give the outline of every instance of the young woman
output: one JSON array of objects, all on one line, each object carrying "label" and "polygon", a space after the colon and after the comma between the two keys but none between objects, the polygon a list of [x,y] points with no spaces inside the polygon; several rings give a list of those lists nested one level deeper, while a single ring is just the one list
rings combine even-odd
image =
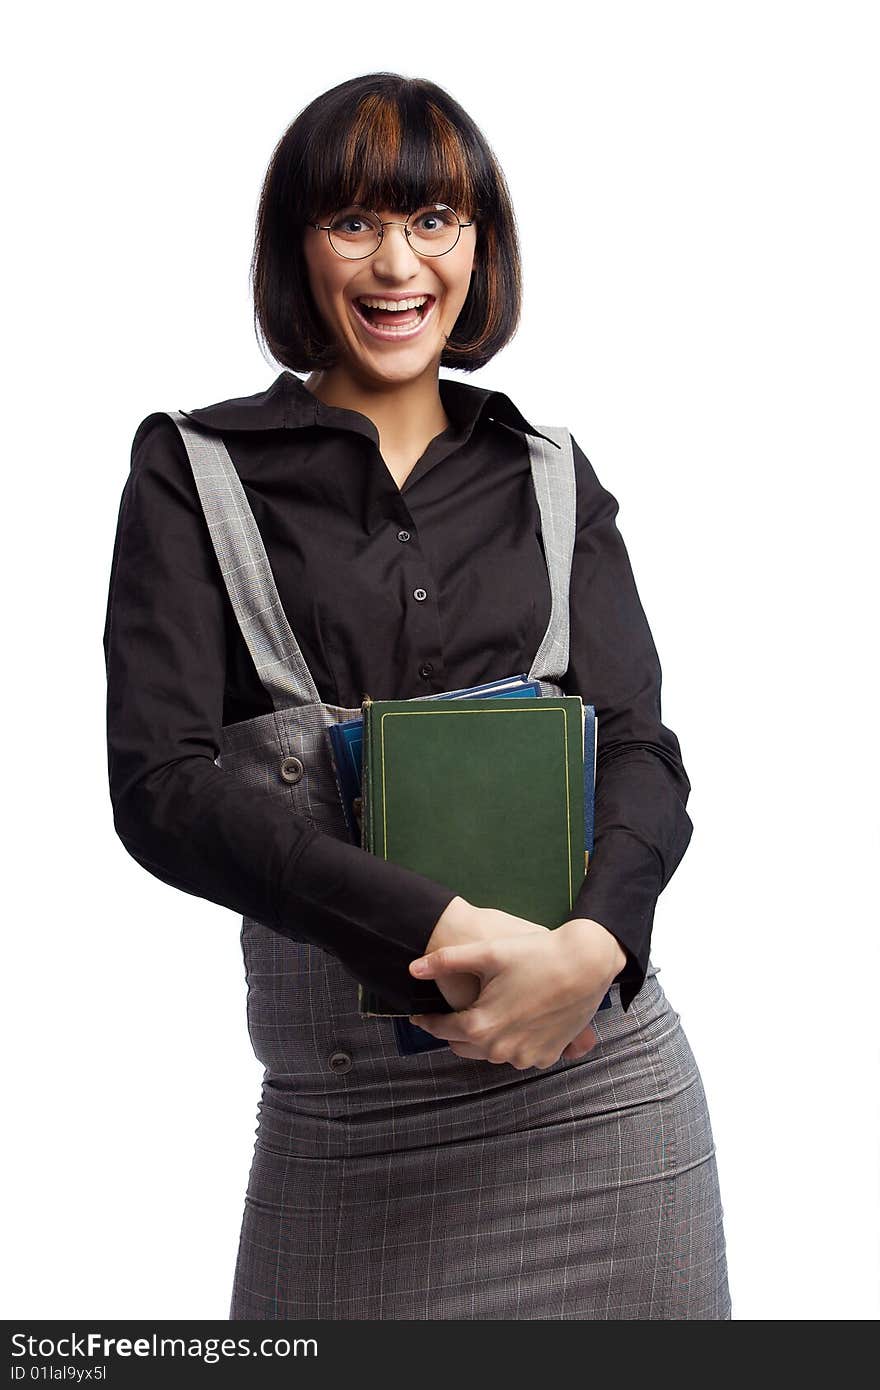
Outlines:
[{"label": "young woman", "polygon": [[[439,368],[480,369],[513,337],[520,313],[521,277],[514,217],[502,171],[474,121],[435,83],[379,72],[347,81],[310,103],[278,142],[261,193],[253,268],[257,328],[283,370],[268,390],[195,410],[152,413],[138,426],[118,523],[105,628],[110,784],[116,828],[129,853],[161,880],[241,912],[250,1037],[265,1074],[230,1310],[232,1319],[730,1318],[731,1310],[714,1143],[699,1069],[649,956],[654,906],[690,841],[689,786],[676,736],[661,722],[659,662],[616,522],[617,504],[568,432],[536,428],[503,392],[439,376]],[[327,726],[359,715],[361,699],[426,697],[521,673],[597,707],[598,737],[594,854],[568,921],[550,930],[365,852],[349,839],[332,771]],[[359,1014],[358,981],[418,1020],[424,1051],[405,1051],[391,1020]]]}]

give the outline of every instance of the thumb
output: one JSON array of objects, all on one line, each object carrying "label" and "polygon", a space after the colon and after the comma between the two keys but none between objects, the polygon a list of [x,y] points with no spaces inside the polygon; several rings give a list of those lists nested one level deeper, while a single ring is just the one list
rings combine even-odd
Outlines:
[{"label": "thumb", "polygon": [[476,942],[439,948],[410,962],[409,969],[410,973],[418,978],[432,978],[439,974],[466,972],[477,974],[482,978],[491,966],[490,951],[486,943]]}]

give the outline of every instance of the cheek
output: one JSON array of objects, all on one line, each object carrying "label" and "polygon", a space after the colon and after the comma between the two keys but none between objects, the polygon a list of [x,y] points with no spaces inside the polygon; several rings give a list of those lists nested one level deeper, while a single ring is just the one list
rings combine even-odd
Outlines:
[{"label": "cheek", "polygon": [[468,296],[471,286],[474,267],[472,257],[464,257],[461,265],[447,283],[446,298],[456,315],[460,312]]},{"label": "cheek", "polygon": [[447,283],[444,288],[444,316],[451,315],[456,318],[467,297],[470,285],[469,275],[455,277],[453,281]]},{"label": "cheek", "polygon": [[324,256],[307,256],[306,264],[312,296],[317,307],[324,316],[338,315],[345,310],[341,300],[341,291],[344,280],[339,276],[335,266],[328,264]]},{"label": "cheek", "polygon": [[351,327],[349,311],[341,291],[326,278],[319,283],[316,304],[320,315],[330,333],[336,338],[345,333],[347,328]]}]

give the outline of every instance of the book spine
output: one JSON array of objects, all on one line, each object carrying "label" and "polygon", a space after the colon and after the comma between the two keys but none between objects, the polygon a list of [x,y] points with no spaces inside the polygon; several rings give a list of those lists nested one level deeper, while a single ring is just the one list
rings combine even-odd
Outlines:
[{"label": "book spine", "polygon": [[[372,758],[371,754],[373,731],[372,709],[373,701],[366,693],[362,702],[363,731],[362,736],[362,771],[361,846],[366,852],[374,853],[375,821],[373,802]],[[359,983],[358,988],[359,1013],[364,1016],[385,1017],[398,1015],[398,1011],[381,998],[376,992]]]},{"label": "book spine", "polygon": [[369,746],[372,735],[372,698],[366,693],[362,702],[362,776],[361,795],[362,799],[361,814],[361,847],[372,853],[372,807],[370,770],[372,761],[368,753]]},{"label": "book spine", "polygon": [[352,812],[348,804],[344,790],[339,767],[336,744],[329,728],[325,732],[333,772],[340,804],[350,839],[355,843],[359,842],[359,834],[357,825],[352,818]]},{"label": "book spine", "polygon": [[[365,694],[361,704],[362,714],[362,767],[361,790],[360,839],[362,849],[366,851],[367,845],[368,800],[366,788],[368,759],[365,755],[369,730],[368,713],[368,707],[371,702],[369,695]],[[359,1012],[364,1015],[370,1012],[369,1003],[369,993],[363,984],[358,983],[358,1000]]]}]

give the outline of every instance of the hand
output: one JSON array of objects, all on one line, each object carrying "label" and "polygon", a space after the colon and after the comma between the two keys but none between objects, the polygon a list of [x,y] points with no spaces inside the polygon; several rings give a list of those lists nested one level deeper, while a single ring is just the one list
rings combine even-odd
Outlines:
[{"label": "hand", "polygon": [[[535,931],[548,931],[548,927],[497,908],[477,908],[465,898],[453,898],[441,915],[425,949],[425,956],[451,945],[465,945],[474,941],[498,941],[501,936],[527,935]],[[453,1009],[468,1009],[480,996],[480,976],[458,970],[440,971],[433,977],[438,989]],[[570,1040],[566,1053],[567,1062],[585,1056],[598,1041],[594,1029],[588,1026]]]},{"label": "hand", "polygon": [[516,935],[510,934],[459,945],[442,946],[409,965],[415,978],[439,978],[460,972],[477,976],[482,986],[476,1002],[454,1014],[413,1015],[411,1020],[438,1037],[446,1039],[456,1055],[508,1063],[520,1070],[553,1066],[562,1056],[569,1061],[586,1054],[598,1039],[590,1023],[606,990],[626,963],[626,955],[616,938],[598,922],[577,918],[553,930],[513,917],[519,928]]},{"label": "hand", "polygon": [[[425,949],[425,956],[445,947],[496,940],[503,935],[512,936],[547,931],[545,927],[501,910],[476,907],[460,896],[449,903],[437,923]],[[464,1009],[476,1001],[482,988],[478,974],[454,970],[448,972],[438,971],[432,977],[449,1004],[456,1010]]]},{"label": "hand", "polygon": [[[500,936],[514,936],[549,931],[546,927],[502,910],[476,907],[460,896],[450,902],[438,921],[426,947],[425,956],[447,947],[479,941],[497,941]],[[479,975],[455,969],[449,972],[438,969],[433,976],[439,989],[453,1009],[463,1011],[473,1004],[479,996],[482,987]],[[564,1055],[566,1060],[575,1060],[587,1054],[599,1039],[589,1024],[570,1039]],[[596,923],[590,924],[603,933],[623,957],[620,969],[626,958],[614,938]]]}]

